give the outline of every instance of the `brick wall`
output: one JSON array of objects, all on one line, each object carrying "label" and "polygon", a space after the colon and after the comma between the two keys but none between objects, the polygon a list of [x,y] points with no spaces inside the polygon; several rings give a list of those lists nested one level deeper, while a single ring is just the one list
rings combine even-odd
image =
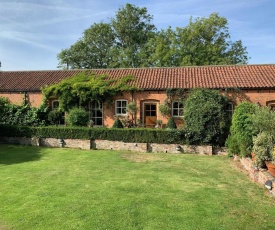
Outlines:
[{"label": "brick wall", "polygon": [[248,175],[253,181],[258,183],[264,186],[267,180],[271,180],[273,185],[273,189],[270,191],[275,197],[275,178],[269,174],[267,170],[263,169],[257,169],[253,164],[252,159],[248,158],[241,158],[240,161],[244,168],[248,173]]},{"label": "brick wall", "polygon": [[[141,92],[127,93],[129,92],[122,93],[118,95],[114,98],[112,104],[104,103],[103,108],[103,112],[104,116],[103,118],[104,126],[111,128],[116,118],[115,113],[115,100],[122,99],[127,100],[129,104],[131,101],[135,101],[140,110],[137,113],[137,119],[141,119],[142,123],[144,123],[144,116],[145,118],[144,109],[144,105],[147,103],[156,103],[157,107],[157,119],[162,120],[164,125],[167,124],[168,117],[163,117],[160,113],[158,109],[159,104],[163,104],[167,96],[165,91],[139,91]],[[232,100],[236,105],[242,101],[248,101],[252,102],[256,104],[265,105],[270,101],[275,101],[275,90],[243,90],[239,91],[226,92]],[[28,92],[26,96],[23,92],[5,93],[1,92],[0,96],[8,98],[12,103],[20,105],[23,101],[25,97],[32,106],[38,107],[42,102],[43,98],[41,92]],[[184,123],[181,118],[174,118],[174,119],[178,126]],[[132,118],[129,114],[127,118]],[[221,93],[225,93],[223,90]]]},{"label": "brick wall", "polygon": [[43,97],[41,93],[39,92],[30,92],[26,93],[22,92],[18,92],[6,93],[0,92],[0,97],[4,97],[9,99],[9,100],[12,104],[21,105],[23,104],[24,100],[32,106],[35,107],[39,107],[42,103]]}]

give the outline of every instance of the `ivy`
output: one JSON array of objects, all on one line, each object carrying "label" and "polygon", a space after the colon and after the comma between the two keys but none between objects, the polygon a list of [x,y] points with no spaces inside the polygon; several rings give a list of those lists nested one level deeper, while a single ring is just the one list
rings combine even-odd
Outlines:
[{"label": "ivy", "polygon": [[112,79],[106,75],[89,74],[85,71],[81,73],[69,78],[65,79],[58,83],[44,88],[42,90],[43,96],[48,100],[52,97],[58,98],[60,102],[60,108],[64,111],[68,111],[74,107],[79,107],[86,104],[91,100],[102,101],[109,100],[120,92],[125,92],[136,91],[139,89],[132,84],[135,79],[133,76],[129,76],[119,77],[116,79]]}]

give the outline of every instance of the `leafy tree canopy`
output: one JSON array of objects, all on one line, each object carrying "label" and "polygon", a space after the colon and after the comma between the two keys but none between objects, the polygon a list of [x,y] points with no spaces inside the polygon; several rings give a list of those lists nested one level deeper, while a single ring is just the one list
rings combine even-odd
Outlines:
[{"label": "leafy tree canopy", "polygon": [[109,79],[108,76],[102,75],[98,75],[94,74],[90,75],[84,72],[70,78],[65,79],[58,83],[44,88],[43,87],[42,92],[46,99],[53,97],[59,98],[60,104],[60,108],[64,111],[69,111],[71,108],[78,107],[92,100],[103,101],[110,99],[119,92],[126,91],[130,91],[139,90],[135,87],[130,85],[131,81],[135,81],[135,78],[131,76],[127,76],[116,79]]},{"label": "leafy tree canopy", "polygon": [[83,36],[74,44],[70,48],[62,50],[58,55],[59,62],[59,67],[66,68],[86,68],[90,69],[97,68],[162,67],[173,66],[208,65],[241,64],[247,64],[248,59],[246,47],[244,47],[241,40],[231,41],[230,36],[227,19],[221,16],[217,13],[212,13],[209,17],[195,18],[197,19],[190,18],[189,24],[185,27],[178,27],[174,29],[170,27],[158,31],[152,22],[153,16],[148,13],[146,7],[140,8],[128,3],[123,7],[119,8],[114,18],[111,19],[109,23],[94,23],[91,27],[84,31]]}]

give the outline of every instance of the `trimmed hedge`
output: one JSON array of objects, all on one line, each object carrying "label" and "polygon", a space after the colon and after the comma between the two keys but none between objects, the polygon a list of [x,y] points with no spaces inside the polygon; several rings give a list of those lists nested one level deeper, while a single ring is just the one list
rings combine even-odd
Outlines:
[{"label": "trimmed hedge", "polygon": [[150,129],[124,129],[114,128],[110,129],[102,128],[94,128],[96,129],[91,129],[91,139],[97,139],[115,141],[131,142],[138,143],[159,143],[170,144],[175,143],[180,144],[184,144],[186,143],[185,138],[185,132],[182,130],[172,130]]},{"label": "trimmed hedge", "polygon": [[185,136],[185,132],[182,130],[173,130],[151,129],[137,129],[135,128],[131,129],[109,128],[98,128],[76,127],[58,127],[54,126],[42,127],[28,127],[18,126],[0,125],[0,136],[13,137],[33,137],[65,139],[93,139],[91,140],[97,139],[115,141],[119,141],[135,143],[148,143],[179,144],[186,144]]},{"label": "trimmed hedge", "polygon": [[58,126],[60,127],[53,126],[49,126],[47,127],[34,127],[35,131],[36,137],[47,138],[67,139],[90,139],[90,129],[85,127],[66,127]]},{"label": "trimmed hedge", "polygon": [[30,138],[34,136],[36,136],[36,129],[35,131],[34,127],[24,126],[16,126],[12,125],[0,124],[0,136],[5,137],[26,137]]}]

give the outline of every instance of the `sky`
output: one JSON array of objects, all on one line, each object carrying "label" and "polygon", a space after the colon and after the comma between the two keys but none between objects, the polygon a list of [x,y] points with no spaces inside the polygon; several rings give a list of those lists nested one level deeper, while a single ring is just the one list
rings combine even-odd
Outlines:
[{"label": "sky", "polygon": [[228,21],[229,32],[233,42],[237,40],[242,40],[243,44],[247,48],[249,59],[248,64],[275,64],[275,1],[273,0],[139,0],[133,1],[115,0],[0,0],[0,61],[2,65],[1,70],[6,71],[31,70],[53,70],[57,69],[58,63],[57,54],[63,49],[69,48],[73,44],[82,37],[83,32],[95,23],[103,22],[110,23],[110,18],[114,18],[119,8],[124,7],[127,2],[138,7],[146,7],[149,14],[153,16],[153,23],[159,31],[161,29],[167,29],[170,25],[172,28],[188,26],[190,17],[207,17],[212,13],[217,12],[220,16],[225,17]]}]

